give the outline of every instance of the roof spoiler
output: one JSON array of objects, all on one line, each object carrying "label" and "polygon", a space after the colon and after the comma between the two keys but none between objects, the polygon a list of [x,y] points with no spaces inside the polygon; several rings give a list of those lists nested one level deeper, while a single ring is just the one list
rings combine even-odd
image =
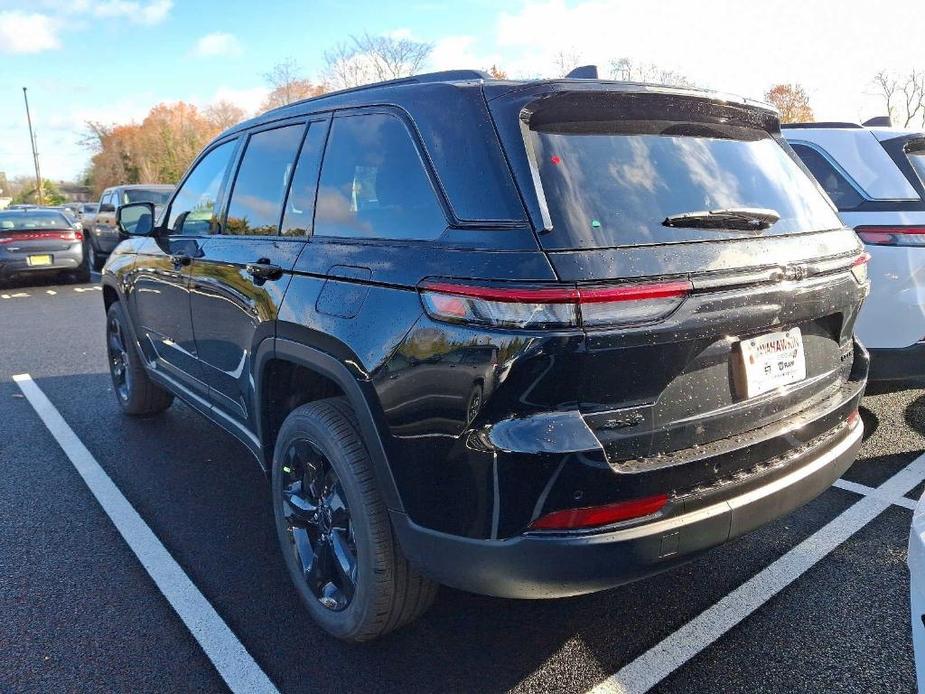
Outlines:
[{"label": "roof spoiler", "polygon": [[890,116],[879,116],[867,120],[862,123],[863,126],[868,127],[892,127],[893,125],[892,121]]}]

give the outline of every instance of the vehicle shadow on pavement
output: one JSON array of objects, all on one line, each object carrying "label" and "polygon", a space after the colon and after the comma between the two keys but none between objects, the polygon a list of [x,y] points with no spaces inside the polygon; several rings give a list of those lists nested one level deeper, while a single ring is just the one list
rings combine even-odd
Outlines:
[{"label": "vehicle shadow on pavement", "polygon": [[442,588],[433,608],[417,622],[377,642],[352,646],[333,640],[312,623],[293,590],[276,542],[268,484],[252,456],[241,444],[178,402],[161,416],[141,420],[123,416],[115,401],[108,373],[35,379],[69,424],[182,567],[282,691],[506,691],[510,689],[573,690],[593,686],[707,608],[853,503],[857,497],[838,489],[831,490],[800,511],[666,573],[603,593],[550,601],[522,601],[488,598]]}]

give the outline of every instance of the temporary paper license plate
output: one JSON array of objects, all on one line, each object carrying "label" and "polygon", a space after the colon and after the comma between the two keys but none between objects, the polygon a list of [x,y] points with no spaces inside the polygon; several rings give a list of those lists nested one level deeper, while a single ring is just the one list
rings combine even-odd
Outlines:
[{"label": "temporary paper license plate", "polygon": [[52,264],[52,255],[32,255],[27,257],[27,264],[30,266],[43,266]]},{"label": "temporary paper license plate", "polygon": [[741,360],[739,372],[740,390],[749,398],[801,380],[806,377],[805,356],[800,328],[793,328],[786,331],[770,333],[760,336],[743,340],[739,344],[739,356]]}]

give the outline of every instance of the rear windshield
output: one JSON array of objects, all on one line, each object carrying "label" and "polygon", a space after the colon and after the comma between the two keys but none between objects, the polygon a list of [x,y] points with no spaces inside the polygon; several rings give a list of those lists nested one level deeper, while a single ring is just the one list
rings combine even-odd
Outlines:
[{"label": "rear windshield", "polygon": [[149,202],[158,205],[165,205],[170,197],[172,191],[168,190],[131,189],[123,191],[122,197],[122,204],[141,202]]},{"label": "rear windshield", "polygon": [[4,213],[0,212],[0,233],[12,231],[19,231],[37,229],[70,229],[70,224],[61,212],[28,212]]},{"label": "rear windshield", "polygon": [[545,248],[590,248],[656,244],[739,237],[750,234],[742,231],[663,226],[666,217],[687,213],[732,208],[759,208],[772,210],[781,218],[763,235],[775,235],[837,228],[843,225],[815,184],[776,139],[763,130],[735,125],[626,120],[610,122],[576,122],[544,124],[532,134],[536,159],[553,227],[542,239]]}]

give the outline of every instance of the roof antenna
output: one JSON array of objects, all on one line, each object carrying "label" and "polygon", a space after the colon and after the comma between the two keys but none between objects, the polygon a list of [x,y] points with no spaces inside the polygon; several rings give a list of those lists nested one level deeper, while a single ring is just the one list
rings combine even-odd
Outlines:
[{"label": "roof antenna", "polygon": [[598,70],[596,65],[586,65],[577,67],[570,71],[565,77],[568,79],[598,79]]},{"label": "roof antenna", "polygon": [[866,127],[892,127],[893,125],[890,116],[879,116],[869,119],[861,124]]}]

